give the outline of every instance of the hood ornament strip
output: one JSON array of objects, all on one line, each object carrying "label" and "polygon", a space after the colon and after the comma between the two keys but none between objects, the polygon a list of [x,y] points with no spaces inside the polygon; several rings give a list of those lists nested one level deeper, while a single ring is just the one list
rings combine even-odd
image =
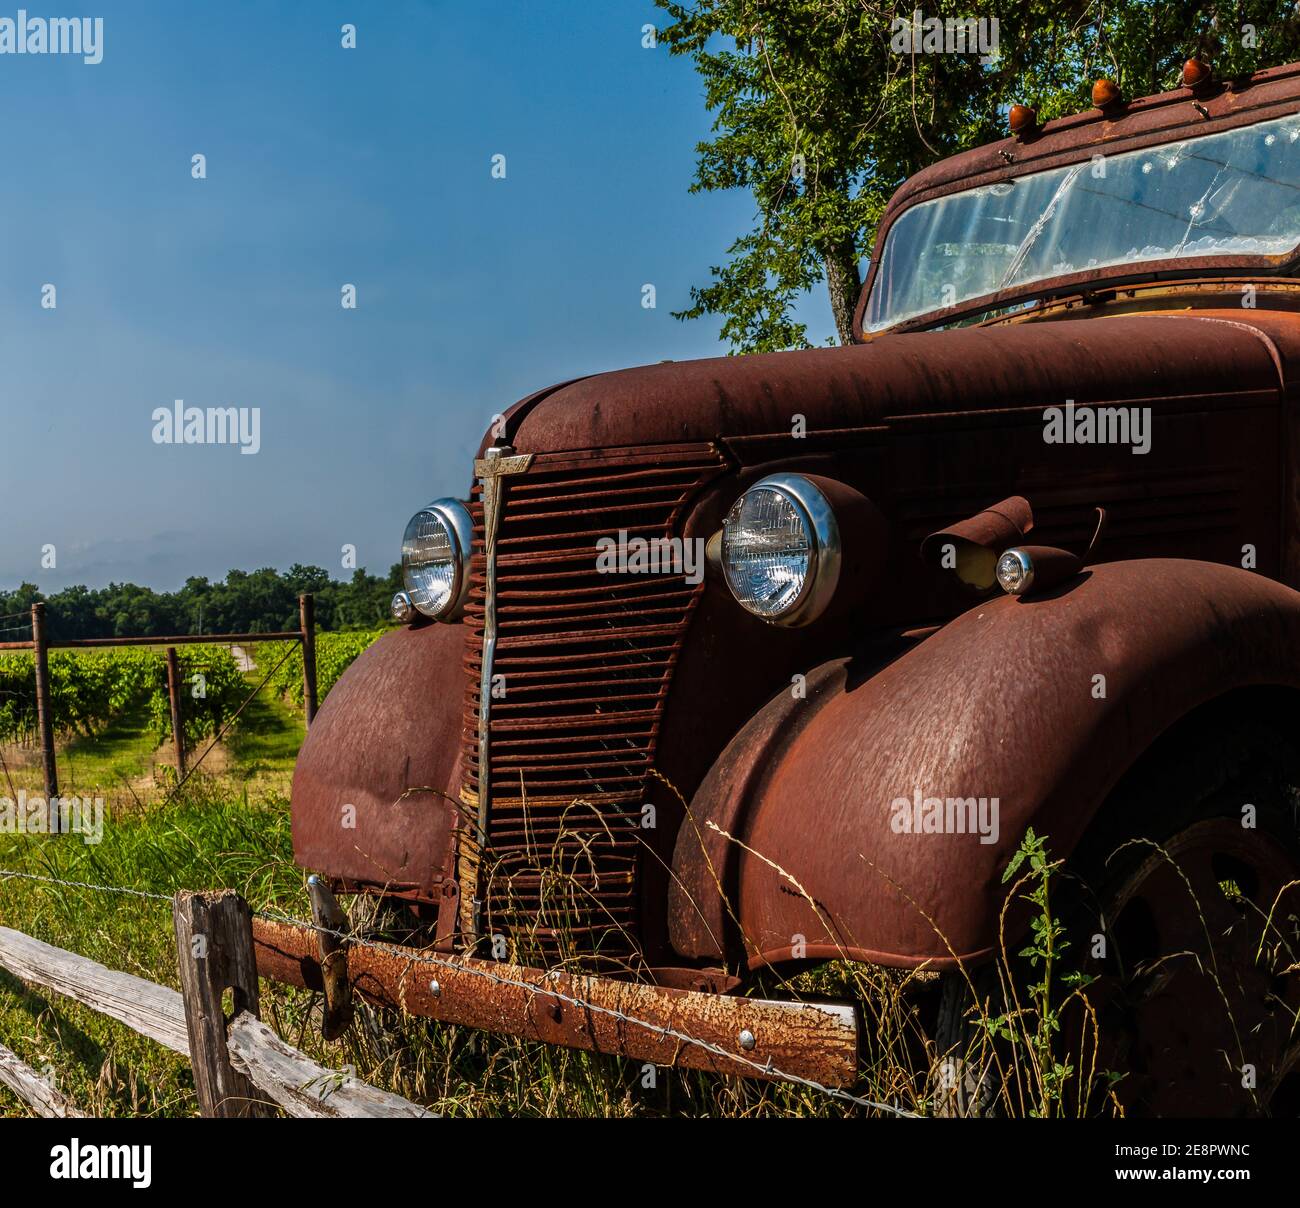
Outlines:
[{"label": "hood ornament strip", "polygon": [[[486,846],[490,796],[490,733],[493,668],[497,635],[496,598],[497,594],[496,543],[504,502],[506,477],[525,472],[533,460],[533,454],[516,455],[511,446],[495,446],[485,450],[485,456],[475,461],[474,472],[481,484],[484,522],[485,587],[483,640],[479,692],[477,806],[477,840],[478,854],[473,861],[472,883],[477,881],[478,856]],[[479,920],[475,917],[472,930],[477,935]],[[463,890],[462,909],[467,904]],[[472,891],[472,900],[478,896]]]}]

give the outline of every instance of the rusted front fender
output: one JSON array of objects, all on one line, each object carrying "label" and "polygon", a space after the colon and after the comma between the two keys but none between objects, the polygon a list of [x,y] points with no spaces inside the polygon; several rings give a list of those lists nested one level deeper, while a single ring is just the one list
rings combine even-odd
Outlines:
[{"label": "rusted front fender", "polygon": [[311,725],[296,764],[292,788],[292,838],[297,864],[344,881],[384,885],[415,898],[436,900],[435,884],[454,876],[452,832],[457,823],[456,796],[460,779],[458,765],[462,709],[464,636],[460,625],[438,624],[392,631],[361,654],[332,688]]},{"label": "rusted front fender", "polygon": [[[824,665],[808,675],[806,700],[786,692],[757,715],[724,752],[696,793],[678,838],[669,910],[672,943],[685,957],[742,956],[752,965],[840,956],[907,968],[930,961],[937,969],[986,954],[996,942],[1002,871],[1028,826],[1047,836],[1053,855],[1068,855],[1121,775],[1160,734],[1199,705],[1235,689],[1271,685],[1300,688],[1300,594],[1265,577],[1227,566],[1180,560],[1135,560],[1095,566],[1072,583],[1041,597],[1001,597],[976,606],[878,670],[848,659]],[[997,822],[984,833],[906,833],[920,799],[922,826],[937,817],[925,800],[942,799],[944,826],[971,819]]]}]

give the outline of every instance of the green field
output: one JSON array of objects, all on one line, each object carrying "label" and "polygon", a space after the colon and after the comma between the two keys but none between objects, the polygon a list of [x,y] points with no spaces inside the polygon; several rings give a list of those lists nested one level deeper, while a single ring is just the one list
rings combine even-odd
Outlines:
[{"label": "green field", "polygon": [[[110,715],[91,735],[64,731],[56,740],[56,765],[59,788],[64,795],[102,794],[113,801],[122,795],[138,803],[175,784],[175,753],[170,733],[162,740],[148,703],[141,703]],[[271,685],[263,686],[224,739],[213,747],[213,732],[189,737],[186,766],[229,776],[241,789],[246,785],[265,792],[275,790],[287,797],[293,765],[304,734],[301,709],[276,696]],[[44,781],[35,738],[24,744],[10,742],[1,747],[10,781],[0,776],[0,793],[8,792],[9,785],[32,792],[42,790]],[[251,673],[241,679],[241,697],[253,691],[261,674]]]}]

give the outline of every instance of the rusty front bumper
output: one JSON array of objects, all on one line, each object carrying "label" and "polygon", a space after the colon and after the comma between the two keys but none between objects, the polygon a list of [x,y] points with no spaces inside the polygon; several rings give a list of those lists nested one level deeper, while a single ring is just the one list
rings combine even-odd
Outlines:
[{"label": "rusty front bumper", "polygon": [[[841,1089],[857,1080],[857,1018],[851,1005],[779,1002],[672,989],[588,975],[558,973],[466,957],[354,944],[346,949],[347,978],[355,992],[378,1004],[449,1023],[653,1063],[756,1077],[794,1077]],[[267,978],[315,990],[323,990],[317,933],[311,927],[257,918],[253,925],[258,971]]]}]

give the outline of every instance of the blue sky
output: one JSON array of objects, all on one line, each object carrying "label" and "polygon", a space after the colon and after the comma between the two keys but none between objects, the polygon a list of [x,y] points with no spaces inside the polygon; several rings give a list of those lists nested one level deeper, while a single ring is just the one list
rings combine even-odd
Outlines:
[{"label": "blue sky", "polygon": [[[532,390],[568,377],[647,362],[718,354],[717,324],[671,319],[753,215],[747,194],[688,196],[696,143],[710,128],[700,86],[688,61],[642,47],[641,26],[663,17],[647,0],[558,0],[176,3],[99,0],[92,12],[104,15],[103,62],[90,66],[71,56],[0,55],[0,102],[7,117],[0,204],[0,586],[134,581],[163,589],[229,569],[316,563],[341,576],[340,546],[355,544],[359,563],[381,573],[396,559],[405,519],[431,497],[465,494],[473,451],[493,415]],[[262,448],[154,444],[152,412],[178,398],[190,406],[260,407]],[[806,306],[811,338],[824,342],[834,327],[818,296]],[[344,22],[357,26],[357,49],[340,47]],[[343,284],[357,286],[357,309],[340,307]],[[656,285],[657,309],[641,307],[641,285]],[[207,179],[191,178],[193,154],[207,156]],[[506,155],[506,179],[491,178],[493,155]],[[41,308],[44,284],[56,285],[57,308]],[[44,545],[55,545],[57,569],[40,568]],[[31,15],[81,15],[58,2]]]}]

